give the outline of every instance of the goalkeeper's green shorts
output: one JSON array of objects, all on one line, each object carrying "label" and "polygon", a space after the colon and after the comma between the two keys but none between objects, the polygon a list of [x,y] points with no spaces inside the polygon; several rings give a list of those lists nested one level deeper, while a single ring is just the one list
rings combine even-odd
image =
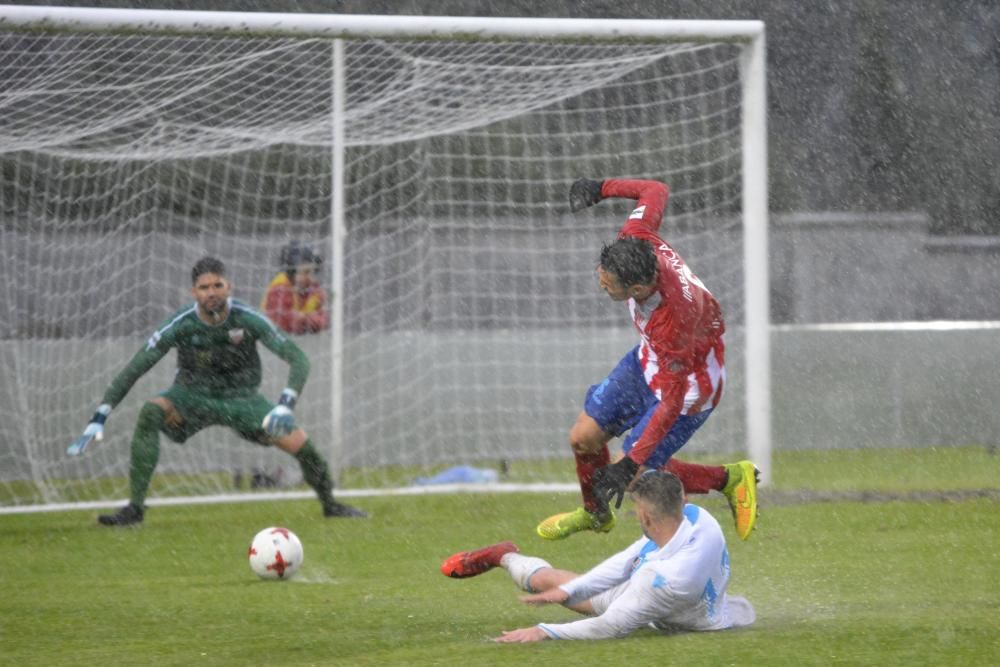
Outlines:
[{"label": "goalkeeper's green shorts", "polygon": [[191,390],[177,385],[174,385],[159,395],[171,401],[183,419],[179,425],[162,424],[161,431],[175,442],[182,443],[199,431],[209,426],[223,426],[233,429],[244,439],[263,445],[271,445],[270,437],[262,427],[262,421],[275,405],[259,394],[246,397],[220,398]]}]

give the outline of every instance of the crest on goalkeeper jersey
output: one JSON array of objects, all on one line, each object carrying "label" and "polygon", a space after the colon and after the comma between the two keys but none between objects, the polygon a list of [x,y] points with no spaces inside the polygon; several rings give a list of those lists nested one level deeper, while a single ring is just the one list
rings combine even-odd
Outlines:
[{"label": "crest on goalkeeper jersey", "polygon": [[230,340],[233,344],[239,344],[243,340],[245,333],[244,329],[240,328],[238,329],[231,329],[228,333]]}]

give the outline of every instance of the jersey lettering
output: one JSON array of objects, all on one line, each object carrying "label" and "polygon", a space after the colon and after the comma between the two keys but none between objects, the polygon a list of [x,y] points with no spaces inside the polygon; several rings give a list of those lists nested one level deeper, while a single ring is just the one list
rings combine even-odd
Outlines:
[{"label": "jersey lettering", "polygon": [[704,286],[695,278],[693,274],[684,262],[668,244],[660,244],[659,251],[666,256],[667,260],[675,271],[681,286],[682,296],[689,302],[694,302],[694,295],[692,291],[691,284],[693,283],[704,289]]}]

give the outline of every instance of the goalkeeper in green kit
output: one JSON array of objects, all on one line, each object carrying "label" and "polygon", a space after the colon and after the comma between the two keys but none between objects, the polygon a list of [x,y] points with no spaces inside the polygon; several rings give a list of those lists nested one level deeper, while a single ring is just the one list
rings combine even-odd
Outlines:
[{"label": "goalkeeper in green kit", "polygon": [[[292,410],[309,374],[309,362],[302,350],[259,312],[230,296],[231,288],[223,262],[213,257],[199,259],[192,269],[192,293],[196,302],[178,311],[162,324],[113,381],[83,434],[66,450],[70,456],[80,455],[93,439],[101,440],[105,421],[111,410],[122,400],[137,381],[173,348],[177,348],[178,366],[173,386],[145,403],[140,411],[131,444],[130,483],[130,503],[115,513],[97,517],[102,525],[125,526],[142,523],[145,511],[144,502],[159,456],[159,432],[180,444],[207,426],[222,425],[232,429],[245,439],[266,446],[276,446],[298,459],[305,481],[317,492],[325,517],[366,517],[364,511],[333,500],[333,483],[327,463],[302,428],[296,426]],[[258,341],[290,365],[287,385],[276,406],[258,393],[262,372],[257,347]]]}]

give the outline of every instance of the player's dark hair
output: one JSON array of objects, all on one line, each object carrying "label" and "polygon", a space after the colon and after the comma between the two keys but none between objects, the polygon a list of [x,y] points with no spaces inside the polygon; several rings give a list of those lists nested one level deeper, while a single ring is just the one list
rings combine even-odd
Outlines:
[{"label": "player's dark hair", "polygon": [[655,280],[657,268],[657,259],[652,244],[642,239],[630,236],[625,236],[603,246],[600,256],[599,266],[616,277],[623,288],[628,288],[637,285],[646,285],[651,283]]},{"label": "player's dark hair", "polygon": [[322,265],[322,257],[309,246],[298,241],[292,241],[282,249],[279,258],[280,270],[285,272],[288,275],[289,279],[294,281],[294,277],[298,266],[302,264],[315,264],[317,267]]},{"label": "player's dark hair", "polygon": [[672,516],[679,519],[682,515],[685,502],[685,497],[683,485],[679,479],[670,472],[662,471],[650,471],[641,475],[635,482],[632,488],[632,494],[635,500],[643,499],[653,506],[655,513],[664,516]]},{"label": "player's dark hair", "polygon": [[200,276],[204,274],[211,273],[224,277],[226,276],[226,267],[222,261],[214,257],[206,256],[196,262],[192,269],[192,284],[195,284]]}]

